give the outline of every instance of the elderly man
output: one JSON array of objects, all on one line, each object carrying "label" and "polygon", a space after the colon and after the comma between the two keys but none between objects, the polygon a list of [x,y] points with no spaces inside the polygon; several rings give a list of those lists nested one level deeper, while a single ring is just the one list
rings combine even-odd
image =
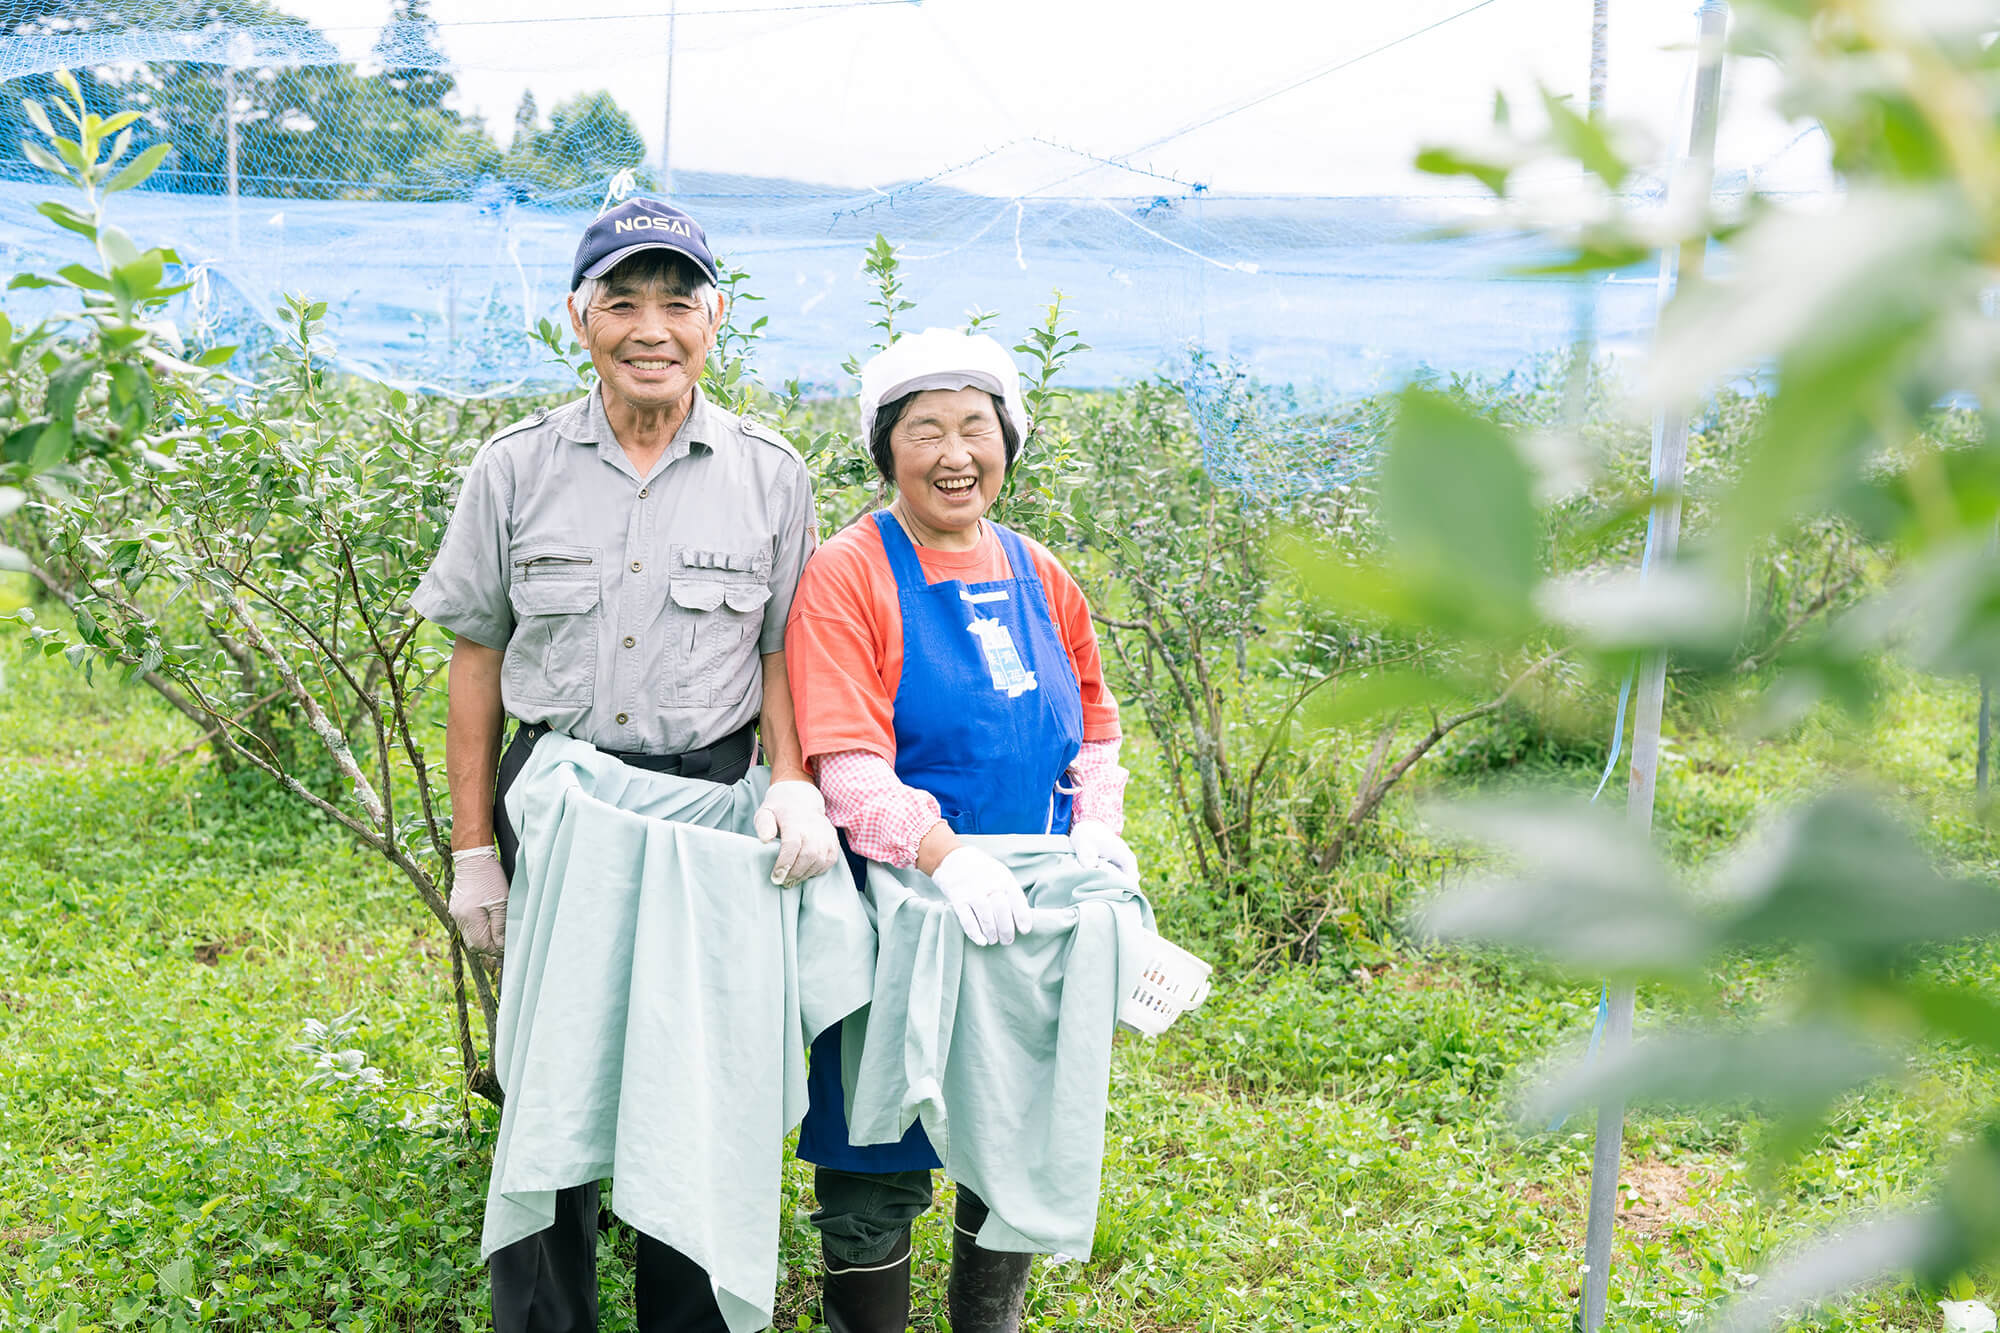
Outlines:
[{"label": "elderly man", "polygon": [[[543,733],[563,732],[637,767],[726,784],[744,777],[760,737],[773,782],[754,822],[759,838],[780,841],[774,879],[801,880],[831,866],[838,848],[821,799],[802,764],[782,648],[788,612],[815,530],[808,477],[799,456],[780,436],[709,403],[698,384],[725,310],[704,232],[684,211],[644,198],[608,210],[587,228],[575,255],[568,312],[599,379],[587,396],[501,430],[472,461],[439,554],[411,601],[417,611],[456,635],[449,668],[446,760],[451,792],[455,878],[449,909],[469,947],[496,955],[504,947],[506,899],[517,843],[500,802]],[[491,1256],[494,1318],[499,1333],[568,1333],[595,1328],[598,1189],[594,1183],[560,1191],[554,1225]],[[642,1330],[724,1330],[708,1275],[683,1254],[642,1234],[638,1240],[637,1305]],[[503,758],[503,714],[519,723]]]}]

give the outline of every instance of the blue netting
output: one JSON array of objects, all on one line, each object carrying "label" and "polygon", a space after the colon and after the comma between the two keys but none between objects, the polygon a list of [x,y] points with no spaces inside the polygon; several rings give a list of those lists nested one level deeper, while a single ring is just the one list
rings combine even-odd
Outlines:
[{"label": "blue netting", "polygon": [[[77,69],[95,110],[141,109],[136,139],[175,148],[151,186],[117,197],[115,218],[138,239],[175,245],[198,279],[177,317],[214,341],[255,341],[287,291],[327,301],[338,362],[352,371],[414,389],[499,394],[566,382],[529,330],[560,311],[577,233],[615,186],[667,193],[634,118],[605,92],[577,93],[542,110],[528,94],[506,134],[458,111],[457,81],[487,70],[579,71],[621,47],[657,49],[662,16],[435,25],[419,0],[399,0],[386,27],[319,31],[252,0],[0,1],[0,262],[44,272],[77,257],[73,238],[33,212],[53,191],[15,146],[32,134],[17,106],[22,95],[51,100],[50,70]],[[1582,318],[1612,356],[1649,336],[1656,298],[1650,267],[1589,284],[1512,275],[1535,255],[1519,235],[1439,236],[1440,225],[1469,216],[1471,200],[1222,194],[1138,160],[1032,136],[997,136],[921,178],[861,187],[677,170],[669,193],[704,223],[719,256],[746,272],[768,330],[757,355],[760,374],[846,392],[842,364],[871,340],[862,252],[879,231],[899,247],[912,300],[905,327],[961,322],[972,309],[1000,311],[1002,331],[1023,329],[1058,289],[1090,347],[1069,372],[1072,384],[1107,385],[1164,371],[1180,378],[1217,472],[1244,486],[1279,489],[1348,479],[1380,426],[1348,405],[1422,370],[1500,374],[1568,347]],[[681,29],[692,50],[723,53],[790,24],[854,21],[886,0],[682,9]],[[8,294],[16,319],[43,311],[36,293]],[[1219,120],[1278,94],[1225,102]]]}]

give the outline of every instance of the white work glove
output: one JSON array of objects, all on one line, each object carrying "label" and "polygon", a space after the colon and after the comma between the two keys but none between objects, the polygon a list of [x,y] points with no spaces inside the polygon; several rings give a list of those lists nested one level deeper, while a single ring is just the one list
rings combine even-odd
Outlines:
[{"label": "white work glove", "polygon": [[1127,843],[1106,824],[1095,820],[1085,820],[1074,823],[1069,837],[1072,851],[1085,869],[1095,869],[1101,866],[1136,884],[1139,878],[1137,857]]},{"label": "white work glove", "polygon": [[971,846],[960,845],[948,854],[930,875],[952,907],[967,938],[976,944],[1011,944],[1017,935],[1031,932],[1032,917],[1025,895],[1012,873],[992,855]]},{"label": "white work glove", "polygon": [[754,816],[754,829],[761,842],[780,841],[771,881],[777,884],[797,883],[830,869],[840,853],[835,829],[826,816],[824,798],[814,783],[802,780],[775,781]]},{"label": "white work glove", "polygon": [[506,929],[506,910],[509,885],[494,847],[482,847],[453,852],[454,882],[447,907],[468,947],[482,954],[498,958],[504,949]]}]

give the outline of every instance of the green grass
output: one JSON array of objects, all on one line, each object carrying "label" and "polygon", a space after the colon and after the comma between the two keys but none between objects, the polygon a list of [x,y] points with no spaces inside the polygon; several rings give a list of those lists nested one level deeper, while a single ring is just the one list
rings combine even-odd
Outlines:
[{"label": "green grass", "polygon": [[[140,690],[84,682],[63,662],[8,659],[0,716],[0,1329],[456,1330],[488,1326],[477,1242],[494,1113],[458,1096],[441,941],[397,875],[277,798],[233,792],[205,767],[189,727]],[[1512,959],[1402,951],[1373,963],[1224,978],[1211,1001],[1159,1041],[1120,1039],[1096,1248],[1087,1262],[1038,1262],[1028,1325],[1041,1330],[1559,1329],[1574,1308],[1589,1165],[1588,1117],[1550,1133],[1523,1133],[1511,1118],[1510,1093],[1538,1057],[1589,1032],[1596,990]],[[1928,1188],[1951,1135],[2000,1099],[2000,1074],[1949,1051],[1926,1051],[1903,1084],[1850,1101],[1806,1160],[1761,1186],[1754,1117],[1662,1111],[1633,1119],[1610,1326],[1622,1329],[1685,1329],[1784,1250],[1849,1211],[1908,1201]],[[1971,689],[1910,679],[1865,729],[1820,720],[1784,739],[1751,744],[1680,707],[1656,822],[1672,857],[1698,867],[1777,801],[1863,771],[1901,797],[1944,857],[1981,873],[1995,869],[1996,843],[1971,813]],[[1133,834],[1147,856],[1165,929],[1223,957],[1230,911],[1190,901],[1171,881],[1172,836],[1138,745]],[[1355,864],[1353,892],[1407,902],[1449,857],[1428,841],[1407,794],[1388,811],[1389,829]],[[812,1327],[816,1249],[806,1168],[787,1171],[779,1328]],[[1935,1329],[1935,1297],[1899,1283],[1801,1325],[1826,1329]],[[379,1079],[315,1084],[303,1025],[341,1016]],[[918,1329],[939,1330],[948,1223],[938,1211],[918,1225]],[[1749,959],[1726,980],[1725,1007],[1746,1013],[1781,991],[1782,967]],[[630,1328],[628,1243],[611,1236],[603,1262],[606,1328]],[[1935,964],[2000,991],[2000,953],[1970,948]],[[1586,790],[1596,775],[1572,760],[1544,772]],[[1641,1007],[1641,1025],[1684,1011],[1687,1002],[1665,997]]]}]

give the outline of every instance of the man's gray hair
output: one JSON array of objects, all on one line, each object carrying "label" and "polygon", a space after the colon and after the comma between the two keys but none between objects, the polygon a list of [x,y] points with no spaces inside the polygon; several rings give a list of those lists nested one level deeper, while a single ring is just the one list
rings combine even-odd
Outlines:
[{"label": "man's gray hair", "polygon": [[664,286],[672,296],[693,298],[702,304],[712,325],[718,316],[719,291],[703,271],[691,261],[671,250],[651,247],[623,261],[602,277],[582,279],[572,296],[579,320],[587,329],[589,309],[603,288],[614,283],[621,289],[647,287],[656,284]]}]

